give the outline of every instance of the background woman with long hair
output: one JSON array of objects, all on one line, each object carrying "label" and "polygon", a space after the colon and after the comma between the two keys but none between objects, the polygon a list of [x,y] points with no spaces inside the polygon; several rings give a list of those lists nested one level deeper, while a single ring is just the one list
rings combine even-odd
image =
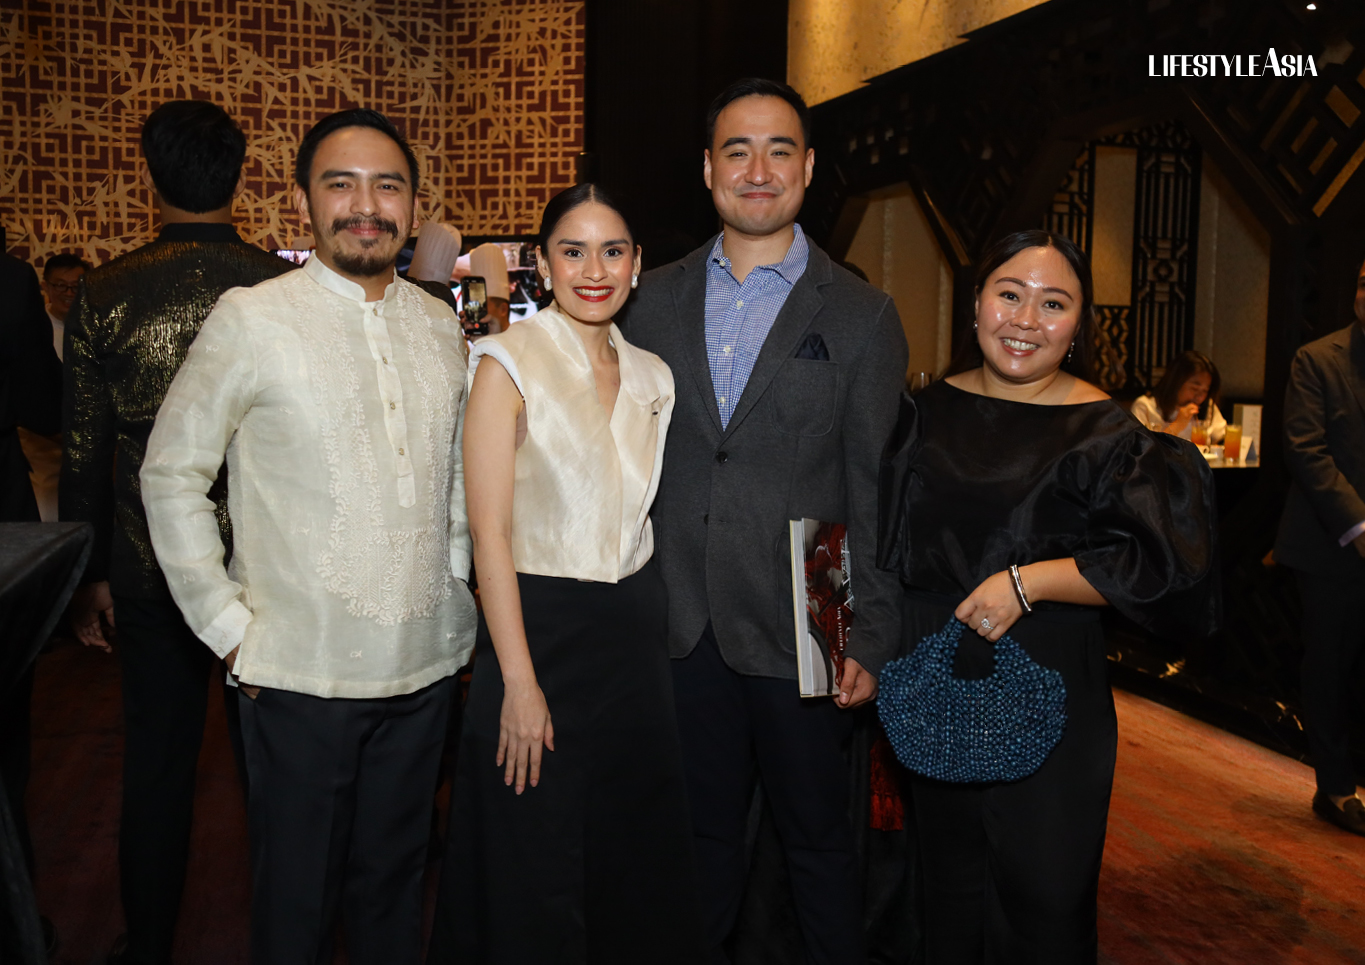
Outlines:
[{"label": "background woman with long hair", "polygon": [[1221,387],[1221,379],[1216,365],[1206,354],[1193,350],[1188,350],[1171,359],[1153,391],[1140,397],[1134,402],[1131,411],[1135,418],[1151,429],[1190,439],[1195,421],[1207,421],[1210,442],[1217,444],[1223,441],[1227,424],[1218,404]]}]

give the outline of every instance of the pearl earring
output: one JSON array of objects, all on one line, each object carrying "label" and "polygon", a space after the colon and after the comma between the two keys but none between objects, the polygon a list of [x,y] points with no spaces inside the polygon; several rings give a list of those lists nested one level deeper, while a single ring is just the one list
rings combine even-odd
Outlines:
[{"label": "pearl earring", "polygon": [[552,290],[552,281],[550,276],[546,275],[544,278],[544,290],[548,291]]},{"label": "pearl earring", "polygon": [[631,286],[632,290],[638,288],[638,282],[639,278],[638,274],[632,276]]}]

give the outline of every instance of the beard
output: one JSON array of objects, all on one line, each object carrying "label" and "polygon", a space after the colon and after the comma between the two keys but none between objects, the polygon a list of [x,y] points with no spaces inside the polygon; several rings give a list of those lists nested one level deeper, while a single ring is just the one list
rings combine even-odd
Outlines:
[{"label": "beard", "polygon": [[333,250],[332,257],[338,268],[351,275],[359,277],[374,277],[391,271],[404,239],[400,237],[397,222],[379,217],[354,216],[349,218],[334,220],[330,227],[330,235],[334,239],[344,230],[355,227],[372,227],[388,233],[391,237],[387,242],[382,238],[360,240],[361,251],[349,251],[338,247]]}]

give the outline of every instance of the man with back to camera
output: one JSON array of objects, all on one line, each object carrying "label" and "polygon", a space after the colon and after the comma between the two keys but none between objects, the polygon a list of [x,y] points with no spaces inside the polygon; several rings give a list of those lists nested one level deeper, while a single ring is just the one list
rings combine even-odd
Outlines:
[{"label": "man with back to camera", "polygon": [[[210,102],[183,100],[166,103],[150,114],[142,130],[142,181],[152,193],[162,228],[156,240],[86,274],[66,322],[65,454],[59,491],[61,519],[93,523],[96,537],[90,562],[71,607],[73,628],[84,644],[110,650],[100,619],[118,623],[125,738],[119,848],[120,880],[127,929],[110,954],[111,963],[169,963],[187,864],[197,763],[204,729],[209,681],[216,662],[190,631],[172,599],[150,543],[138,479],[146,442],[163,397],[216,298],[229,288],[254,284],[292,269],[288,262],[243,243],[232,224],[232,202],[244,187],[245,135],[228,113]],[[213,490],[210,517],[227,522],[227,495],[221,486]],[[230,735],[239,754],[235,694],[225,690]]]},{"label": "man with back to camera", "polygon": [[[225,294],[205,323],[162,406],[141,475],[153,544],[188,624],[237,676],[250,791],[248,808],[253,862],[252,959],[256,964],[330,961],[338,908],[344,906],[348,959],[354,965],[417,965],[419,950],[422,883],[435,781],[453,691],[447,680],[466,662],[474,641],[475,608],[466,584],[471,559],[460,450],[467,352],[457,318],[443,302],[397,277],[394,264],[415,220],[418,164],[405,139],[382,113],[355,108],[322,118],[303,138],[297,156],[295,203],[317,239],[316,252],[300,272]],[[225,455],[232,495],[234,553],[229,574],[206,494]]]},{"label": "man with back to camera", "polygon": [[1305,650],[1301,673],[1301,692],[1308,738],[1316,772],[1317,790],[1312,803],[1313,811],[1340,828],[1365,836],[1365,805],[1358,796],[1349,745],[1350,672],[1365,643],[1365,269],[1363,265],[1357,277],[1354,305],[1355,323],[1299,348],[1292,363],[1284,410],[1285,454],[1292,480],[1274,551],[1275,560],[1295,570],[1303,606],[1302,633]]},{"label": "man with back to camera", "polygon": [[[739,80],[716,98],[708,115],[704,176],[724,228],[719,236],[685,258],[644,275],[625,330],[630,341],[661,356],[674,371],[679,395],[654,511],[659,559],[670,594],[670,642],[677,707],[701,882],[706,941],[718,963],[738,912],[746,877],[745,830],[756,767],[771,805],[787,863],[808,961],[855,964],[865,960],[861,889],[849,810],[849,784],[844,754],[852,732],[851,710],[876,696],[876,675],[899,646],[900,585],[875,566],[878,474],[882,449],[894,425],[909,353],[896,310],[889,298],[833,263],[794,223],[814,166],[807,108],[795,90],[771,80]],[[838,696],[803,700],[798,695],[787,521],[803,517],[847,523],[857,607]]]}]

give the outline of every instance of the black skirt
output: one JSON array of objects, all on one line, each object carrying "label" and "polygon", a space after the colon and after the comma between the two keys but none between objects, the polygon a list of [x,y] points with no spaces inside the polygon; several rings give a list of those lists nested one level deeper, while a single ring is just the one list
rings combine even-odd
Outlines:
[{"label": "black skirt", "polygon": [[495,763],[504,690],[500,668],[485,622],[480,620],[474,673],[466,707],[452,800],[450,831],[428,963],[483,964],[701,962],[695,878],[666,641],[667,593],[654,564],[615,584],[518,574],[525,628],[532,661],[552,719],[556,750],[544,752],[539,785],[516,795]]},{"label": "black skirt", "polygon": [[[1104,638],[1097,608],[1083,607],[1046,608],[1043,603],[1007,631],[1037,663],[1061,672],[1067,691],[1067,722],[1064,736],[1037,772],[1015,783],[953,784],[912,775],[913,805],[924,878],[926,965],[979,965],[983,963],[1046,962],[1050,965],[1093,965],[1097,957],[1097,894],[1116,756],[1117,722],[1107,672]],[[905,598],[903,630],[907,651],[950,620],[957,600],[908,591]],[[964,629],[954,673],[967,679],[991,673],[993,645]]]}]

